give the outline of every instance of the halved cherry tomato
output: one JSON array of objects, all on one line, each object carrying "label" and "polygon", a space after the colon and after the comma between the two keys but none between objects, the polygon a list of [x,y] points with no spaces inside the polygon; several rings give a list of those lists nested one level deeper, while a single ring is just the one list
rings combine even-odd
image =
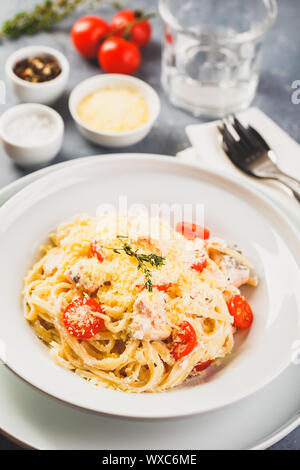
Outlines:
[{"label": "halved cherry tomato", "polygon": [[242,329],[248,329],[251,325],[253,321],[253,312],[249,304],[242,295],[234,295],[227,304],[229,312],[234,318],[234,325]]},{"label": "halved cherry tomato", "polygon": [[194,366],[193,371],[194,372],[199,372],[203,371],[209,367],[211,365],[212,361],[213,360],[207,360],[209,361],[201,362],[200,362]]},{"label": "halved cherry tomato", "polygon": [[93,314],[94,313],[103,313],[100,304],[93,299],[88,297],[80,297],[77,298],[67,306],[64,312],[63,317],[64,324],[69,333],[70,334],[80,339],[87,339],[92,337],[98,333],[102,328],[104,323],[103,319]]},{"label": "halved cherry tomato", "polygon": [[177,223],[176,227],[176,231],[180,233],[186,237],[187,238],[192,240],[196,238],[200,238],[205,240],[209,238],[210,236],[210,231],[204,227],[201,226],[193,223],[182,221],[181,221]]},{"label": "halved cherry tomato", "polygon": [[[129,27],[129,35],[128,39],[134,43],[139,47],[143,47],[150,41],[151,35],[152,30],[151,25],[148,20],[143,20]],[[138,20],[140,16],[138,11],[126,10],[122,10],[115,14],[112,19],[111,24],[111,29],[114,34],[118,35],[123,36],[125,31],[126,26],[133,22]]]},{"label": "halved cherry tomato", "polygon": [[174,41],[173,36],[171,32],[169,32],[168,28],[165,24],[164,27],[164,36],[165,40],[170,44],[173,44]]},{"label": "halved cherry tomato", "polygon": [[141,55],[139,49],[135,44],[117,36],[112,36],[103,42],[99,49],[98,56],[98,60],[100,65],[104,71],[109,73],[132,74],[137,70],[141,62]]},{"label": "halved cherry tomato", "polygon": [[[157,284],[152,286],[153,288],[157,288],[159,292],[160,291],[167,291],[172,285],[172,283],[165,283],[161,284]],[[146,287],[145,285],[138,285],[135,287],[142,288],[143,291]]]},{"label": "halved cherry tomato", "polygon": [[180,326],[181,332],[179,333],[179,337],[172,351],[173,356],[176,360],[181,358],[185,356],[191,352],[194,348],[196,344],[197,340],[196,332],[190,323],[186,321],[183,321]]},{"label": "halved cherry tomato", "polygon": [[103,18],[96,16],[84,16],[75,22],[72,28],[71,33],[71,37],[74,45],[80,54],[87,58],[96,58],[100,42],[109,32],[109,26]]},{"label": "halved cherry tomato", "polygon": [[203,259],[195,263],[191,266],[191,269],[195,270],[200,273],[202,272],[205,267],[206,269],[207,264],[207,260],[208,259],[204,258]]},{"label": "halved cherry tomato", "polygon": [[164,284],[159,284],[152,286],[155,287],[159,290],[157,291],[167,291],[172,285],[172,283],[162,283]]},{"label": "halved cherry tomato", "polygon": [[102,252],[100,243],[96,240],[95,240],[91,242],[90,247],[92,255],[97,258],[99,262],[103,262],[104,261],[104,257]]}]

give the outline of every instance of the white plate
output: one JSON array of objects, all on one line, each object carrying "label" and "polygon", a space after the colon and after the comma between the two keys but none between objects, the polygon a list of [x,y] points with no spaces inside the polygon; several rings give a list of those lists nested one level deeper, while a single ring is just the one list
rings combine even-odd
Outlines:
[{"label": "white plate", "polygon": [[[41,449],[130,449],[162,448],[169,449],[251,449],[265,449],[284,437],[300,424],[300,375],[297,367],[291,365],[288,369],[269,385],[254,395],[233,405],[212,413],[198,416],[193,419],[173,420],[167,431],[164,426],[160,426],[161,422],[156,423],[138,422],[104,417],[79,410],[60,403],[35,390],[4,367],[0,367],[0,401],[1,405],[0,430],[7,436],[23,445]],[[78,162],[73,160],[55,165],[33,173],[14,182],[0,190],[0,205],[4,204],[9,198],[31,182],[44,175]],[[299,231],[300,227],[299,217],[291,208],[290,201],[280,206],[294,223]],[[226,423],[230,423],[230,432],[225,432]],[[260,185],[260,190],[265,189]],[[216,431],[220,430],[216,437]]]},{"label": "white plate", "polygon": [[[0,211],[0,241],[3,253],[0,274],[6,281],[0,288],[0,295],[10,314],[8,323],[6,314],[2,311],[4,327],[0,336],[6,341],[8,366],[32,385],[59,399],[86,409],[122,416],[153,418],[184,416],[214,409],[234,402],[256,391],[280,373],[290,362],[293,344],[299,337],[299,268],[294,259],[299,259],[299,241],[293,229],[283,215],[263,195],[258,195],[234,181],[202,169],[160,157],[122,155],[80,162],[42,178],[12,198]],[[205,203],[206,223],[214,232],[240,244],[257,266],[261,283],[251,296],[251,302],[256,313],[256,320],[247,338],[229,359],[224,366],[202,383],[180,387],[164,394],[128,394],[94,387],[73,374],[58,367],[50,360],[48,351],[34,335],[31,329],[23,320],[18,293],[21,289],[23,275],[31,263],[37,247],[46,234],[63,220],[76,213],[86,211],[93,214],[99,202],[117,202],[118,194],[127,194],[130,202],[142,202],[148,204],[152,202]]]}]

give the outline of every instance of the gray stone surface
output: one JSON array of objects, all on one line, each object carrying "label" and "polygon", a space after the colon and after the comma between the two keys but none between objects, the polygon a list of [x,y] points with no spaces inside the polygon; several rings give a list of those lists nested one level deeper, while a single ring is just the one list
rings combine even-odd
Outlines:
[{"label": "gray stone surface", "polygon": [[[300,80],[299,44],[300,40],[300,0],[279,0],[279,13],[278,20],[268,36],[265,45],[261,78],[257,95],[253,102],[269,115],[295,139],[300,142],[299,105],[292,104],[291,99],[292,89],[291,85],[294,80]],[[162,110],[156,126],[145,140],[129,149],[125,148],[120,151],[160,153],[174,155],[189,145],[184,131],[185,125],[201,121],[182,111],[170,106],[160,87],[160,39],[162,30],[160,20],[156,18],[153,22],[154,28],[154,37],[143,53],[143,63],[137,76],[147,81],[158,90],[162,101]],[[7,57],[11,52],[25,45],[38,44],[48,45],[56,47],[66,54],[71,63],[72,71],[68,88],[68,92],[81,80],[99,72],[98,66],[82,59],[74,50],[69,39],[69,30],[75,18],[81,16],[80,11],[48,33],[41,33],[33,37],[23,37],[15,41],[5,41],[0,44],[0,79],[4,78],[4,64]],[[109,153],[106,149],[97,147],[84,140],[76,131],[67,108],[67,93],[55,107],[65,120],[66,129],[64,142],[62,150],[53,163],[94,154]],[[16,168],[0,147],[0,188],[25,174],[23,170]],[[0,23],[21,9],[25,9],[37,3],[39,0],[1,0]],[[300,428],[271,448],[273,449],[300,449]],[[148,11],[157,9],[157,2],[153,0],[127,0],[126,5],[134,7],[145,7]],[[18,102],[8,90],[6,105],[0,105],[0,112]],[[0,449],[18,448],[1,436],[0,441]],[[110,9],[97,8],[107,19],[111,13]]]}]

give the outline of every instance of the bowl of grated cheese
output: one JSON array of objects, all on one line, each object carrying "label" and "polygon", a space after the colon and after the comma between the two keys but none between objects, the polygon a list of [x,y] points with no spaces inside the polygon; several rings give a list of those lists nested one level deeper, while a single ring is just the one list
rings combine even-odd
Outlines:
[{"label": "bowl of grated cheese", "polygon": [[118,74],[104,74],[94,76],[79,83],[73,90],[69,99],[69,106],[70,112],[79,130],[83,136],[94,143],[106,147],[125,147],[139,142],[149,133],[157,118],[160,110],[160,100],[155,90],[145,82],[134,77]]}]

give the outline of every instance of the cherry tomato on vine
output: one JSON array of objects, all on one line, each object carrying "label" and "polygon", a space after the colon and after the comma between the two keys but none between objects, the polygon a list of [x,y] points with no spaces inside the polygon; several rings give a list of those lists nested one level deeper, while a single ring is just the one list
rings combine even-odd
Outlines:
[{"label": "cherry tomato on vine", "polygon": [[71,33],[71,37],[74,45],[80,54],[89,59],[97,57],[97,53],[99,48],[100,41],[109,33],[109,26],[105,20],[100,17],[96,16],[84,16],[75,22],[72,28]]},{"label": "cherry tomato on vine", "polygon": [[[114,34],[122,36],[127,33],[126,29],[127,25],[129,29],[127,39],[133,42],[139,47],[143,47],[149,42],[151,38],[152,28],[150,22],[147,20],[142,20],[142,17],[139,11],[126,10],[122,10],[115,14],[111,22],[111,29],[114,33]],[[140,17],[141,21],[135,24],[130,27],[129,24],[139,20]]]},{"label": "cherry tomato on vine", "polygon": [[103,319],[93,314],[96,313],[103,313],[100,304],[93,299],[88,297],[80,297],[77,298],[67,306],[64,312],[63,317],[64,324],[70,335],[74,336],[80,339],[88,339],[96,335],[102,328],[104,323]]},{"label": "cherry tomato on vine", "polygon": [[196,344],[197,340],[196,332],[190,323],[185,321],[180,324],[180,331],[178,341],[176,341],[175,345],[172,351],[173,356],[176,360],[180,359],[190,353],[194,348]]},{"label": "cherry tomato on vine", "polygon": [[234,318],[234,323],[238,328],[245,329],[249,329],[253,321],[253,313],[251,308],[249,304],[242,295],[234,295],[227,304],[229,312]]},{"label": "cherry tomato on vine", "polygon": [[112,36],[103,42],[99,49],[98,56],[98,60],[100,65],[104,71],[109,73],[132,74],[137,70],[141,62],[141,55],[139,49],[135,44],[117,36]]}]

